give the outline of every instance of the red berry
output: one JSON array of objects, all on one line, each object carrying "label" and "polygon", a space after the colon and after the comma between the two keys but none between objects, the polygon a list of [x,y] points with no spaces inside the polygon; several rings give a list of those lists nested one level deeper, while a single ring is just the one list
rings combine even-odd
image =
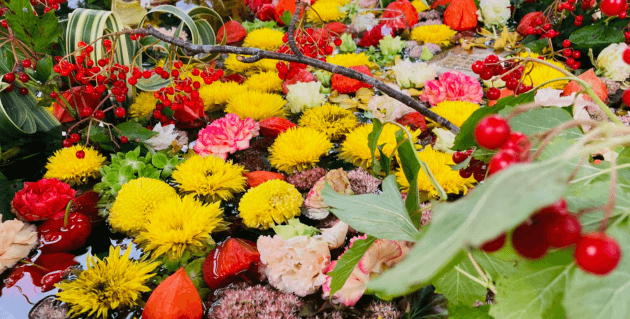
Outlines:
[{"label": "red berry", "polygon": [[22,64],[23,68],[27,68],[31,67],[32,64],[30,60],[28,59],[26,59],[22,61]]},{"label": "red berry", "polygon": [[497,63],[499,61],[499,57],[496,55],[494,54],[490,54],[492,55],[488,55],[485,59],[484,62],[487,64]]},{"label": "red berry", "polygon": [[625,19],[627,16],[627,12],[623,11],[619,13],[618,16],[621,19]]},{"label": "red berry", "polygon": [[69,139],[64,139],[62,143],[62,144],[64,148],[68,148],[72,146],[73,144],[73,142]]},{"label": "red berry", "polygon": [[575,257],[578,267],[587,272],[598,275],[606,275],[616,268],[621,258],[621,250],[619,245],[614,238],[610,237],[603,233],[599,232],[595,232],[584,235],[577,243],[575,253]]},{"label": "red berry", "polygon": [[487,98],[490,100],[498,100],[500,97],[501,93],[499,89],[494,87],[491,88],[490,87],[486,93]]},{"label": "red berry", "polygon": [[566,57],[570,57],[572,56],[572,52],[574,52],[570,49],[568,48],[563,50],[563,55]]},{"label": "red berry", "polygon": [[511,150],[502,150],[495,154],[492,158],[489,164],[488,175],[491,175],[512,165],[519,162],[519,158],[518,154]]},{"label": "red berry", "polygon": [[453,152],[452,159],[455,164],[459,164],[466,160],[468,158],[468,154],[458,151],[454,153]]},{"label": "red berry", "polygon": [[551,215],[556,216],[561,215],[565,215],[569,214],[567,207],[567,202],[565,198],[562,198],[557,201],[551,205],[542,208],[534,214],[533,218],[540,219],[548,218],[544,216]]},{"label": "red berry", "polygon": [[1,26],[5,28],[8,28],[8,22],[5,20],[1,20],[0,23]]},{"label": "red berry", "polygon": [[549,246],[545,239],[543,226],[541,228],[539,223],[533,223],[528,220],[517,227],[512,234],[512,242],[515,250],[522,256],[528,259],[537,259],[544,256],[548,250]]},{"label": "red berry", "polygon": [[53,91],[54,92],[52,92],[48,95],[52,98],[57,98],[59,96],[58,93]]},{"label": "red berry", "polygon": [[120,139],[121,143],[125,144],[128,143],[129,140],[128,139],[126,136],[121,136]]},{"label": "red berry", "polygon": [[543,30],[548,31],[550,31],[552,26],[550,26],[552,25],[548,23],[544,25],[543,26]]},{"label": "red berry", "polygon": [[101,110],[99,110],[94,113],[94,118],[99,119],[97,120],[101,120],[105,117],[105,113]]},{"label": "red berry", "polygon": [[573,50],[572,57],[575,59],[579,59],[581,56],[581,52],[576,50],[574,52]]},{"label": "red berry", "polygon": [[16,73],[8,73],[4,75],[4,80],[8,83],[12,83],[14,82],[16,77],[15,74]]},{"label": "red berry", "polygon": [[600,6],[601,12],[606,15],[609,16],[615,16],[621,13],[624,9],[624,5],[626,4],[626,0],[602,0]]},{"label": "red berry", "polygon": [[[630,47],[628,47],[624,50],[623,55],[623,59],[625,63],[630,64]],[[6,75],[5,78],[6,80]]]},{"label": "red berry", "polygon": [[79,159],[83,159],[85,156],[85,152],[82,150],[80,150],[76,152],[76,157]]},{"label": "red berry", "polygon": [[480,247],[480,249],[486,252],[493,252],[497,251],[503,247],[505,243],[506,239],[506,233],[502,234],[496,238],[485,243]]},{"label": "red berry", "polygon": [[630,106],[630,89],[628,89],[623,93],[622,98],[622,100],[625,105]]},{"label": "red berry", "polygon": [[9,84],[3,91],[4,92],[12,92],[14,88],[14,85],[13,84]]},{"label": "red berry", "polygon": [[19,80],[24,83],[28,82],[30,78],[28,75],[28,74],[21,72],[23,73],[19,73]]},{"label": "red berry", "polygon": [[338,38],[333,41],[333,42],[335,46],[341,46],[342,44],[342,40],[339,38]]},{"label": "red berry", "polygon": [[507,142],[510,136],[510,127],[506,120],[497,115],[490,115],[481,120],[477,125],[474,132],[474,137],[479,145],[487,149],[497,149]]},{"label": "red berry", "polygon": [[28,89],[24,87],[20,87],[22,88],[19,88],[18,92],[23,96],[27,95],[29,91],[28,90]]},{"label": "red berry", "polygon": [[74,133],[70,135],[70,140],[73,142],[71,143],[76,143],[80,141],[81,138],[79,134],[75,133]]},{"label": "red berry", "polygon": [[477,74],[481,74],[486,68],[485,63],[481,61],[477,61],[475,62],[474,62],[471,68],[474,73]]},{"label": "red berry", "polygon": [[576,243],[581,237],[581,226],[579,220],[572,215],[566,214],[568,215],[557,215],[547,220],[544,225],[545,229],[546,240],[552,248],[553,247],[560,248],[569,246]]},{"label": "red berry", "polygon": [[511,132],[508,141],[500,148],[503,150],[511,150],[515,152],[518,156],[520,161],[524,161],[529,157],[529,153],[531,145],[530,141],[526,135],[520,132]]},{"label": "red berry", "polygon": [[126,112],[126,110],[125,109],[121,107],[117,107],[115,110],[115,116],[119,118],[123,118],[125,116]]},{"label": "red berry", "polygon": [[465,179],[470,178],[472,176],[473,172],[469,168],[465,168],[458,171],[460,176],[461,177]]},{"label": "red berry", "polygon": [[157,119],[161,118],[163,114],[162,113],[162,112],[158,110],[154,110],[156,111],[153,111],[152,116]]},{"label": "red berry", "polygon": [[494,75],[493,70],[489,68],[486,68],[481,72],[480,77],[483,80],[490,80]]},{"label": "red berry", "polygon": [[571,41],[569,39],[565,39],[564,41],[563,39],[562,46],[565,48],[567,48],[571,46]]}]

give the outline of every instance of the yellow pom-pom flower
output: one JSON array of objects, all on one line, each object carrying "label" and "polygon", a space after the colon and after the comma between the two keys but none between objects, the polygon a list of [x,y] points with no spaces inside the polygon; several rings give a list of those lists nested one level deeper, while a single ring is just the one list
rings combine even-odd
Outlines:
[{"label": "yellow pom-pom flower", "polygon": [[255,90],[263,92],[278,92],[282,91],[283,80],[279,78],[278,73],[271,71],[259,73],[250,76],[244,83],[244,86],[252,90]]},{"label": "yellow pom-pom flower", "polygon": [[422,25],[424,26],[419,26],[413,29],[411,33],[411,38],[421,44],[429,43],[433,43],[442,46],[448,46],[451,42],[452,37],[457,34],[457,31],[452,30],[451,28],[445,25]]},{"label": "yellow pom-pom flower", "polygon": [[249,190],[242,198],[239,204],[239,214],[245,225],[251,228],[267,229],[276,224],[283,223],[299,215],[304,199],[298,190],[292,185],[284,181],[278,179],[274,179],[263,183]]},{"label": "yellow pom-pom flower", "polygon": [[307,12],[307,20],[314,23],[319,22],[324,22],[337,21],[341,20],[345,17],[345,13],[339,9],[340,3],[336,1],[332,0],[320,0],[313,4]]},{"label": "yellow pom-pom flower", "polygon": [[349,67],[362,65],[370,67],[374,64],[370,61],[368,56],[363,52],[358,54],[356,53],[349,53],[339,54],[331,56],[326,57],[327,62],[333,64],[345,67]]},{"label": "yellow pom-pom flower", "polygon": [[410,3],[414,6],[414,7],[418,13],[426,11],[430,9],[430,7],[425,4],[424,1],[420,0],[415,0]]},{"label": "yellow pom-pom flower", "polygon": [[[451,165],[455,164],[452,159],[452,155],[434,150],[429,144],[425,148],[417,153],[419,158],[427,164],[431,172],[437,181],[447,193],[458,194],[462,191],[465,195],[467,191],[475,182],[474,178],[470,177],[465,179],[460,176],[458,171],[452,170]],[[438,193],[422,170],[420,170],[418,177],[418,186],[419,190],[428,193],[429,196],[434,198],[438,196]],[[403,192],[408,192],[409,184],[402,169],[398,169],[395,174],[398,184]]]},{"label": "yellow pom-pom flower", "polygon": [[189,194],[194,194],[210,201],[228,200],[232,198],[234,193],[244,192],[247,178],[243,177],[244,167],[234,164],[230,161],[226,161],[214,156],[203,157],[195,155],[178,165],[172,175],[173,179],[179,184],[179,190],[184,193]]},{"label": "yellow pom-pom flower", "polygon": [[342,108],[336,105],[326,104],[320,107],[311,108],[306,110],[298,122],[299,126],[308,127],[313,128],[325,134],[334,141],[340,138],[358,125],[357,117],[350,111]]},{"label": "yellow pom-pom flower", "polygon": [[313,128],[307,127],[296,127],[288,130],[282,133],[275,139],[274,143],[270,148],[270,155],[268,158],[272,166],[283,172],[290,173],[297,171],[301,171],[315,167],[321,156],[326,154],[333,146],[333,145],[325,134]]},{"label": "yellow pom-pom flower", "polygon": [[150,116],[155,109],[156,109],[156,105],[158,101],[154,96],[152,92],[142,92],[136,96],[133,103],[129,108],[129,113],[132,117],[139,118],[144,118]]},{"label": "yellow pom-pom flower", "polygon": [[471,102],[457,101],[445,101],[438,103],[435,107],[431,108],[431,111],[445,118],[455,125],[461,127],[464,122],[468,119],[473,112],[479,109],[479,105]]},{"label": "yellow pom-pom flower", "polygon": [[[372,165],[372,156],[368,144],[368,136],[373,130],[373,124],[369,123],[356,128],[346,135],[346,140],[342,143],[339,158],[356,166],[361,167],[367,170]],[[378,140],[377,145],[385,144],[383,150],[387,156],[391,157],[395,149],[397,144],[395,136],[396,132],[401,129],[396,125],[387,123],[384,127]],[[411,132],[414,144],[421,132],[419,130]],[[376,159],[380,159],[380,154],[378,150],[376,152]]]},{"label": "yellow pom-pom flower", "polygon": [[272,51],[277,49],[283,45],[284,43],[282,39],[285,34],[281,31],[276,30],[269,28],[262,28],[251,31],[244,40],[243,47],[251,47],[258,48],[264,50],[268,50]]},{"label": "yellow pom-pom flower", "polygon": [[[56,151],[52,156],[48,158],[48,162],[46,165],[46,172],[43,178],[55,178],[71,185],[78,185],[87,183],[88,179],[100,176],[100,168],[106,160],[99,152],[90,147],[86,147],[82,145],[75,145],[68,148],[63,148]],[[81,151],[85,154],[84,158],[77,158],[77,151]]]},{"label": "yellow pom-pom flower", "polygon": [[277,72],[276,63],[277,65],[278,60],[266,59],[262,59],[258,61],[253,63],[254,67],[258,70],[265,72],[268,71],[272,71]]},{"label": "yellow pom-pom flower", "polygon": [[[540,63],[526,62],[524,72],[523,84],[528,85],[532,85],[535,87],[547,81],[554,79],[565,77],[563,73],[551,67]],[[563,89],[568,82],[566,79],[561,81],[554,81],[541,87],[544,88]],[[566,70],[563,64],[557,61],[550,59],[543,60],[552,64],[561,69]],[[539,58],[539,55],[535,53],[530,54],[526,52],[523,52],[518,56],[523,57]]]},{"label": "yellow pom-pom flower", "polygon": [[235,95],[229,99],[228,103],[225,109],[225,113],[233,113],[238,115],[243,119],[247,117],[251,118],[257,121],[272,117],[284,117],[286,101],[282,97],[281,95],[257,91],[248,90]]},{"label": "yellow pom-pom flower", "polygon": [[203,100],[206,111],[216,111],[221,109],[228,101],[230,97],[247,90],[248,89],[244,86],[232,81],[229,82],[215,81],[213,83],[203,86],[199,89],[199,97]]},{"label": "yellow pom-pom flower", "polygon": [[168,198],[177,196],[176,190],[163,181],[144,177],[129,181],[122,186],[110,211],[108,217],[109,222],[114,230],[129,235],[135,235],[144,228],[148,217],[156,207],[160,207],[161,203]]},{"label": "yellow pom-pom flower", "polygon": [[224,64],[227,69],[236,73],[242,73],[254,67],[253,64],[249,63],[245,63],[240,61],[238,61],[237,56],[236,54],[229,54],[227,58],[225,59]]},{"label": "yellow pom-pom flower", "polygon": [[137,305],[142,293],[152,291],[146,285],[148,279],[154,276],[153,272],[160,264],[146,261],[132,261],[129,256],[132,249],[128,248],[122,256],[120,247],[110,247],[109,255],[102,260],[90,254],[87,257],[87,268],[79,274],[75,280],[60,283],[55,286],[61,290],[57,294],[58,299],[70,305],[69,317],[74,317],[82,314],[88,317],[108,318],[109,311],[132,307]]},{"label": "yellow pom-pom flower", "polygon": [[136,239],[146,251],[152,251],[154,258],[166,254],[169,259],[174,260],[179,259],[186,250],[192,253],[200,252],[214,243],[210,233],[227,229],[226,224],[223,220],[223,211],[219,206],[220,202],[206,204],[195,199],[193,195],[188,195],[182,198],[178,197],[172,197],[162,202],[159,208],[154,210],[148,218],[146,226]]}]

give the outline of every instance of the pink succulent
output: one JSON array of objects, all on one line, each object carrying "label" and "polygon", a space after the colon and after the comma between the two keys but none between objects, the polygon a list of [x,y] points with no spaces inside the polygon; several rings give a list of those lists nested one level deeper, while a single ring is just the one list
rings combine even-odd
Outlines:
[{"label": "pink succulent", "polygon": [[[356,304],[365,292],[368,281],[375,275],[381,274],[387,269],[400,262],[406,255],[410,249],[405,242],[383,239],[377,239],[366,252],[361,259],[350,275],[342,288],[333,295],[333,301],[348,306],[352,306]],[[332,277],[327,276],[326,281],[323,285],[323,298],[325,299],[330,296]],[[337,261],[333,261],[324,271],[329,274],[334,268]],[[350,240],[349,249],[357,239],[364,239],[368,236],[356,236]]]},{"label": "pink succulent", "polygon": [[199,131],[198,138],[194,146],[194,151],[201,156],[205,156],[212,155],[221,158],[225,160],[229,154],[248,148],[250,139],[259,135],[259,124],[249,117],[242,121],[238,115],[230,113],[223,118],[216,120],[205,128]]},{"label": "pink succulent", "polygon": [[461,72],[455,71],[444,72],[437,80],[426,81],[424,93],[420,98],[434,106],[443,101],[464,101],[478,103],[481,101],[483,94],[482,88],[479,82],[475,79]]}]

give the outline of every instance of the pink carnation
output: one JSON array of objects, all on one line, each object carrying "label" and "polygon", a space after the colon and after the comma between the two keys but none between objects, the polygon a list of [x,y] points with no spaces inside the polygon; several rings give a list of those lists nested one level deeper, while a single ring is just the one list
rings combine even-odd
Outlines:
[{"label": "pink carnation", "polygon": [[428,102],[433,106],[434,106],[443,101],[464,101],[478,103],[482,100],[483,92],[481,85],[477,80],[458,71],[450,71],[444,73],[436,80],[427,81],[425,85],[424,93],[421,97],[422,100]]},{"label": "pink carnation", "polygon": [[199,131],[199,135],[194,147],[194,151],[198,154],[204,156],[212,155],[221,158],[225,160],[229,154],[248,148],[250,139],[259,135],[259,124],[249,117],[242,121],[238,115],[230,113],[223,118],[216,120],[205,128]]}]

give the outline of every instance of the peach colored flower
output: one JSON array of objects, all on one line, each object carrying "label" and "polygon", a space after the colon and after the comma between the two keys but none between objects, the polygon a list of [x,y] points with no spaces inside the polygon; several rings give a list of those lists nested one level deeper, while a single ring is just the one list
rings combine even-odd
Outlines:
[{"label": "peach colored flower", "polygon": [[194,151],[198,154],[204,157],[211,155],[221,158],[225,160],[229,154],[248,148],[250,139],[259,135],[259,124],[249,117],[242,121],[239,116],[230,112],[224,118],[218,119],[213,122],[205,128],[199,131],[198,138],[194,146]]},{"label": "peach colored flower", "polygon": [[352,195],[354,194],[351,188],[348,174],[341,168],[339,168],[328,172],[325,176],[320,178],[309,192],[304,203],[308,210],[304,212],[306,216],[312,219],[319,220],[326,218],[329,213],[328,208],[329,206],[325,203],[321,194],[325,186],[325,182],[327,181],[337,193],[348,195]]},{"label": "peach colored flower", "polygon": [[481,101],[483,94],[482,88],[479,82],[475,79],[461,72],[455,71],[444,72],[437,80],[426,81],[424,95],[419,96],[422,100],[428,102],[433,106],[434,106],[443,101],[464,101],[478,103]]}]

